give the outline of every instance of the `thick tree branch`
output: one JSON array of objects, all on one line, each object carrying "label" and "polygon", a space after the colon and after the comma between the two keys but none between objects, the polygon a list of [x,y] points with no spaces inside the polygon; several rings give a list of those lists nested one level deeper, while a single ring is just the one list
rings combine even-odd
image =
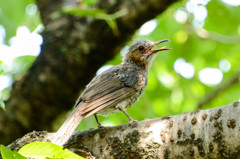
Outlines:
[{"label": "thick tree branch", "polygon": [[[97,20],[90,17],[84,18],[64,14],[58,9],[65,5],[77,5],[77,1],[52,0],[48,1],[42,0],[37,0],[37,3],[45,29],[42,34],[44,41],[41,48],[41,53],[27,73],[23,78],[15,82],[13,86],[10,99],[6,103],[6,107],[7,111],[0,110],[0,140],[2,144],[6,144],[28,132],[34,130],[52,130],[52,123],[56,117],[70,109],[74,103],[80,91],[93,76],[97,69],[107,61],[113,57],[133,34],[138,27],[145,22],[153,18],[164,11],[167,7],[176,0],[153,0],[145,1],[137,0],[131,1],[127,0],[115,1],[100,0],[94,7],[104,10],[109,13],[113,13],[125,9],[127,14],[117,20],[119,32],[119,36],[115,36],[105,21]],[[79,4],[80,8],[85,5]]]},{"label": "thick tree branch", "polygon": [[[229,158],[236,159],[240,157],[240,137],[239,139],[240,129],[239,125],[240,121],[240,103],[236,101],[236,103],[217,108],[205,110],[200,110],[195,112],[155,119],[136,122],[135,126],[127,124],[113,127],[107,127],[99,129],[92,129],[84,131],[76,131],[64,146],[74,152],[84,156],[91,155],[97,158],[172,158],[170,159],[179,158],[189,159],[192,158]],[[17,150],[22,146],[32,141],[50,141],[53,135],[45,132],[33,132],[28,134],[10,146],[12,149]]]}]

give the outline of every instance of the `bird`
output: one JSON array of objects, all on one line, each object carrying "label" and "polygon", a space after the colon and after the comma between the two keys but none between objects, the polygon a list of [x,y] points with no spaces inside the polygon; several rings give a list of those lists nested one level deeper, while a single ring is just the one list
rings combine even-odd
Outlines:
[{"label": "bird", "polygon": [[124,113],[128,118],[130,123],[135,121],[127,114],[126,109],[132,106],[139,98],[144,91],[147,85],[148,81],[148,71],[154,58],[158,52],[170,49],[164,47],[157,49],[152,49],[157,45],[170,40],[162,40],[154,42],[147,40],[136,40],[128,49],[125,55],[122,60],[121,64],[114,66],[94,77],[76,101],[75,108],[60,128],[55,134],[52,140],[52,143],[62,146],[70,137],[80,123],[82,119],[94,114],[98,127],[100,128],[102,127],[100,123],[97,118],[97,115],[101,115],[105,116],[111,113],[120,111]]}]

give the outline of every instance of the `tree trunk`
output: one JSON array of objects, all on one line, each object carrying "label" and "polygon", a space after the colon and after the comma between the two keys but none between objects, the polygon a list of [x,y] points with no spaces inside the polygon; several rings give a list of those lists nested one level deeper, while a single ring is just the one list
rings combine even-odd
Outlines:
[{"label": "tree trunk", "polygon": [[128,0],[114,1],[99,0],[94,8],[99,9],[103,9],[110,14],[123,10],[126,14],[117,19],[118,34],[114,34],[112,30],[105,21],[95,19],[91,17],[78,17],[64,14],[60,11],[61,7],[67,5],[83,7],[83,4],[77,4],[82,1],[73,0],[69,1],[61,0],[53,0],[49,1],[43,0],[36,0],[45,29],[42,34],[44,40],[41,49],[41,53],[24,77],[14,82],[10,98],[6,103],[6,111],[0,110],[0,144],[6,144],[23,135],[33,130],[53,130],[53,121],[60,115],[71,109],[79,93],[93,76],[97,69],[119,52],[121,48],[131,37],[134,33],[136,29],[140,27],[143,23],[153,18],[164,11],[167,7],[176,0],[152,0],[144,1],[138,0],[130,1]]},{"label": "tree trunk", "polygon": [[[121,158],[125,159],[130,158],[152,158],[177,159],[208,158],[206,159],[227,158],[236,159],[240,158],[240,115],[240,103],[236,101],[236,103],[216,108],[205,110],[199,110],[195,112],[178,115],[159,118],[149,120],[139,121],[134,124],[128,124],[111,127],[106,127],[99,129],[92,129],[84,131],[76,131],[73,135],[67,142],[64,147],[69,149],[76,153],[86,157],[93,156],[97,158]],[[10,146],[13,149],[17,150],[22,146],[32,141],[44,141],[51,140],[53,134],[49,134],[46,132],[32,132]]]}]

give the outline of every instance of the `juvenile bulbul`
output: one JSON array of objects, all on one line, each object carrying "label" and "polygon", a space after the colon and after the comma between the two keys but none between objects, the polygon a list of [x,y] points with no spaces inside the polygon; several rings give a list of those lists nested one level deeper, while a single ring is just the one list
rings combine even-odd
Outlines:
[{"label": "juvenile bulbul", "polygon": [[139,98],[144,91],[147,85],[148,81],[148,70],[150,66],[151,62],[157,53],[164,50],[169,50],[168,48],[152,49],[157,45],[164,42],[169,40],[163,40],[155,42],[144,40],[137,40],[130,46],[127,52],[123,58],[122,63],[109,69],[94,77],[91,82],[87,85],[85,89],[76,102],[76,106],[74,110],[71,114],[63,124],[54,136],[52,143],[59,145],[63,145],[68,139],[72,134],[83,118],[85,118],[91,115],[95,116],[98,126],[101,127],[101,125],[97,119],[97,114],[102,115],[107,115],[118,111],[122,111],[129,118],[129,122],[134,120],[127,114],[125,110],[133,105]]}]

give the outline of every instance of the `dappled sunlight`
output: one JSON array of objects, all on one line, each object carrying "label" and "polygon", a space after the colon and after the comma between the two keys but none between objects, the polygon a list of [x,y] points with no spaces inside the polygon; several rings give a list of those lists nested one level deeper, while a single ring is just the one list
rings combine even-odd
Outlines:
[{"label": "dappled sunlight", "polygon": [[240,4],[240,0],[221,0],[224,2],[229,5],[235,6],[239,6]]},{"label": "dappled sunlight", "polygon": [[26,13],[29,15],[33,15],[37,13],[37,6],[34,4],[30,4],[28,5],[27,5],[26,9]]},{"label": "dappled sunlight", "polygon": [[115,126],[116,124],[111,120],[104,120],[100,123],[104,126]]},{"label": "dappled sunlight", "polygon": [[1,25],[0,26],[0,44],[3,44],[4,43],[4,39],[6,34],[5,28]]},{"label": "dappled sunlight", "polygon": [[231,66],[230,62],[228,60],[224,59],[223,59],[221,60],[220,60],[219,64],[219,68],[224,72],[228,72],[230,70]]},{"label": "dappled sunlight", "polygon": [[12,77],[8,75],[1,75],[0,78],[0,82],[1,80],[0,85],[0,91],[4,90],[5,88],[11,86],[12,82]]},{"label": "dappled sunlight", "polygon": [[[2,62],[10,67],[11,67],[12,63],[14,58],[21,56],[29,55],[34,56],[38,56],[40,52],[40,47],[43,41],[41,35],[35,32],[33,32],[31,33],[29,29],[25,26],[20,26],[22,27],[18,27],[16,36],[14,37],[13,37],[9,40],[10,46],[4,44],[0,44],[0,58]],[[0,34],[4,35],[4,33],[1,28]],[[7,53],[7,57],[6,55]]]},{"label": "dappled sunlight", "polygon": [[[14,60],[18,57],[29,55],[34,56],[38,56],[40,52],[40,47],[43,41],[42,37],[41,36],[38,32],[43,28],[41,24],[35,31],[31,32],[30,31],[26,26],[22,26],[18,27],[16,34],[16,36],[12,37],[9,41],[9,45],[4,44],[5,33],[5,29],[1,24],[0,26],[0,62],[2,62],[0,69],[0,71],[4,71],[6,73],[1,75],[0,76],[0,98],[4,98],[2,97],[4,96],[1,91],[2,91],[6,88],[11,86],[13,81],[13,77],[9,74],[10,72],[13,74],[17,74],[16,69],[19,70],[24,70],[25,68],[29,63],[24,64],[26,65],[21,65],[22,68],[19,68],[19,67],[16,62],[14,67]],[[33,11],[28,11],[31,12]]]},{"label": "dappled sunlight", "polygon": [[156,27],[157,26],[157,22],[154,18],[154,20],[149,21],[143,24],[139,30],[139,34],[142,35],[147,35],[153,31]]},{"label": "dappled sunlight", "polygon": [[185,78],[189,79],[193,77],[195,71],[193,65],[191,63],[187,63],[183,58],[180,58],[176,60],[174,64],[174,70],[178,73]]},{"label": "dappled sunlight", "polygon": [[186,4],[186,8],[188,12],[193,14],[194,16],[193,23],[192,23],[195,28],[202,28],[204,24],[204,22],[207,17],[207,10],[205,6],[207,5],[210,0],[189,0]]},{"label": "dappled sunlight", "polygon": [[174,16],[175,18],[178,22],[183,24],[186,23],[188,16],[187,11],[186,13],[185,9],[181,8],[182,9],[178,9],[175,13]]},{"label": "dappled sunlight", "polygon": [[168,88],[172,88],[174,85],[175,81],[174,76],[167,72],[159,72],[158,74],[158,78],[163,85]]},{"label": "dappled sunlight", "polygon": [[34,32],[32,34],[30,31],[26,26],[20,26],[17,30],[17,35],[14,37],[10,39],[10,49],[11,47],[14,51],[12,52],[16,58],[18,56],[30,55],[34,56],[38,56],[40,52],[40,45],[41,45],[43,41],[42,36]]},{"label": "dappled sunlight", "polygon": [[219,69],[213,68],[206,68],[202,69],[199,73],[199,80],[203,83],[209,85],[214,85],[218,84],[222,81],[223,75],[223,74]]},{"label": "dappled sunlight", "polygon": [[[28,55],[37,56],[40,52],[40,46],[42,43],[42,37],[37,33],[31,33],[29,29],[26,26],[22,26],[17,29],[17,34],[16,36],[11,38],[9,42],[10,42],[10,46],[3,44],[3,40],[5,35],[5,31],[3,27],[1,25],[0,29],[0,33],[1,37],[0,42],[1,40],[0,49],[0,59],[2,62],[2,69],[6,72],[8,72],[17,73],[13,71],[14,60],[16,57]],[[12,77],[9,75],[0,75],[0,91],[4,90],[6,88],[11,86],[12,82]]]}]

